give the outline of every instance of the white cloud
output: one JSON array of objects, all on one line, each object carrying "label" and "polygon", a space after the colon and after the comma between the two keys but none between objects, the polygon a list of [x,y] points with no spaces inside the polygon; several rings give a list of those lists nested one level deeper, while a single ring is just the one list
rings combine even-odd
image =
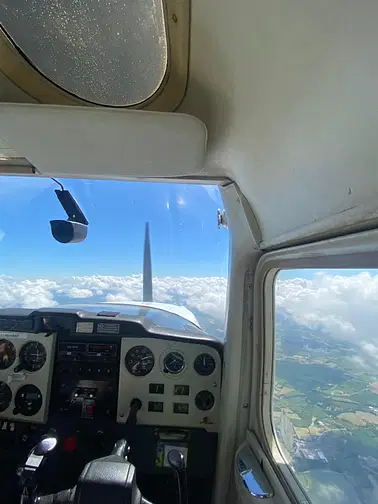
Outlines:
[{"label": "white cloud", "polygon": [[368,272],[363,272],[350,276],[333,275],[328,273],[318,273],[311,279],[299,278],[300,271],[297,278],[286,280],[277,280],[276,289],[276,306],[291,314],[296,321],[307,326],[320,325],[326,329],[334,337],[357,344],[364,355],[376,359],[378,363],[378,275],[372,275]]},{"label": "white cloud", "polygon": [[[365,272],[350,276],[333,275],[328,273],[318,273],[311,279],[300,278],[300,271],[297,278],[277,281],[276,288],[276,303],[278,308],[290,313],[297,322],[309,326],[320,325],[330,332],[332,336],[358,344],[362,356],[356,356],[355,360],[362,363],[367,356],[376,360],[378,365],[378,276]],[[54,280],[42,278],[32,280],[0,275],[0,307],[51,307],[61,303],[74,302],[78,300],[85,303],[104,301],[118,303],[142,300],[142,275],[120,276],[76,276]],[[227,279],[222,277],[155,277],[153,281],[154,301],[184,306],[190,310],[196,310],[212,318],[223,321],[226,308]]]},{"label": "white cloud", "polygon": [[[178,298],[184,301],[186,305],[189,309],[196,309],[201,312],[219,319],[223,319],[225,312],[225,306],[227,283],[227,279],[220,277],[210,277],[206,278],[188,277],[157,277],[153,279],[154,301],[158,302],[167,303],[174,302]],[[106,296],[106,301],[113,302],[125,302],[135,300],[140,300],[142,297],[142,276],[134,276],[132,277],[122,277],[123,281],[120,285],[119,280],[115,282],[115,285],[108,286],[108,290],[114,290],[117,292],[109,292]]]},{"label": "white cloud", "polygon": [[[276,286],[276,306],[291,314],[296,321],[307,326],[320,325],[330,332],[332,336],[359,344],[362,354],[378,358],[378,276],[365,272],[351,276],[334,275],[327,273],[316,274],[312,279],[301,278],[298,271],[298,278],[287,280],[278,280]],[[42,278],[32,280],[0,275],[0,307],[50,307],[62,303],[80,301],[85,303],[104,301],[118,303],[142,300],[142,275],[120,276],[101,276],[97,275],[68,277],[57,280]],[[226,308],[227,279],[222,277],[155,277],[153,281],[154,301],[181,305],[191,310],[196,310],[214,319],[223,320]]]},{"label": "white cloud", "polygon": [[92,291],[88,289],[82,289],[75,287],[73,287],[67,291],[68,296],[74,299],[81,299],[85,298],[90,297],[93,295]]},{"label": "white cloud", "polygon": [[20,280],[2,275],[0,277],[0,306],[4,308],[9,307],[23,307],[36,308],[41,306],[50,307],[56,305],[57,303],[54,299],[53,291],[57,286],[56,282],[45,279],[30,280],[26,279]]},{"label": "white cloud", "polygon": [[[104,301],[118,303],[142,300],[142,275],[135,275],[123,277],[115,276],[94,276],[70,277],[58,280],[40,279],[33,280],[23,279],[18,279],[8,276],[0,276],[0,307],[50,307],[58,304],[63,296],[65,302],[81,299],[92,303],[94,295],[97,301]],[[216,319],[223,320],[225,312],[225,304],[227,284],[226,278],[218,277],[155,277],[153,281],[154,301],[185,306],[190,310],[195,309]]]}]

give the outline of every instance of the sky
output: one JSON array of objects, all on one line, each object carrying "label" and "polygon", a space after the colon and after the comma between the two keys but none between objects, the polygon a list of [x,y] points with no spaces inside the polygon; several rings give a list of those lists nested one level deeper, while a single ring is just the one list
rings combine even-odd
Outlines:
[{"label": "sky", "polygon": [[23,177],[0,177],[0,307],[25,307],[32,308],[49,307],[70,303],[93,303],[104,302],[121,303],[142,300],[142,272],[145,223],[149,221],[152,259],[154,301],[179,305],[204,315],[206,321],[217,320],[217,328],[221,327],[225,317],[228,268],[229,234],[227,229],[217,227],[217,208],[224,208],[218,187],[182,184],[60,179],[64,186],[76,199],[89,222],[88,235],[84,243],[62,244],[52,238],[49,221],[55,219],[67,219],[54,191],[60,187],[50,179]]},{"label": "sky", "polygon": [[[223,207],[218,187],[198,185],[61,179],[64,185],[75,196],[89,222],[88,237],[84,242],[70,245],[57,243],[51,235],[49,220],[67,218],[53,190],[59,187],[50,179],[23,177],[0,177],[0,307],[52,307],[60,304],[109,302],[118,303],[142,300],[142,265],[145,222],[150,222],[154,297],[155,301],[183,306],[198,314],[207,321],[217,320],[216,328],[222,327],[226,312],[228,267],[229,232],[226,228],[217,229],[217,209]],[[378,355],[378,270],[336,270],[297,269],[282,271],[278,274],[276,284],[276,306],[304,325],[322,325],[333,337],[360,343],[362,359]]]},{"label": "sky", "polygon": [[205,186],[156,183],[61,179],[66,189],[70,190],[79,203],[89,223],[87,240],[79,244],[63,245],[55,241],[51,235],[49,220],[67,218],[53,190],[59,188],[51,179],[19,177],[2,177],[0,181],[0,257],[1,273],[29,277],[44,275],[56,277],[70,275],[130,275],[142,272],[143,245],[145,222],[150,222],[153,274],[157,276],[212,276],[227,277],[228,233],[224,228],[217,230],[217,208],[224,208],[217,186]]}]

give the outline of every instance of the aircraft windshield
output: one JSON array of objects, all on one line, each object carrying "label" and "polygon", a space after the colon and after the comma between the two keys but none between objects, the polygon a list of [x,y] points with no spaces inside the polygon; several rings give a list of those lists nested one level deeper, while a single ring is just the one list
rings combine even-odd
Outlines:
[{"label": "aircraft windshield", "polygon": [[[79,243],[61,244],[51,235],[50,220],[68,219],[54,191],[61,188],[50,178],[2,177],[0,188],[0,307],[50,308],[71,305],[92,307],[105,302],[120,306],[143,301],[143,269],[145,226],[149,222],[149,230],[153,284],[153,304],[155,309],[163,302],[165,311],[188,319],[188,325],[198,322],[204,331],[219,338],[223,339],[228,266],[228,232],[226,228],[217,229],[217,208],[224,208],[218,187],[182,184],[66,179],[60,180],[75,198],[89,223],[87,238]],[[110,305],[102,305],[104,310]]]}]

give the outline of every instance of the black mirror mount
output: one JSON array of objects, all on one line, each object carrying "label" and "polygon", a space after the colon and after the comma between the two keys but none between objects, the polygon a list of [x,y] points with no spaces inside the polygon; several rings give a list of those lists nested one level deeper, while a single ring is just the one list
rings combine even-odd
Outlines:
[{"label": "black mirror mount", "polygon": [[88,222],[78,204],[74,198],[68,190],[62,190],[56,189],[55,192],[58,198],[68,217],[69,221],[80,223],[88,226]]}]

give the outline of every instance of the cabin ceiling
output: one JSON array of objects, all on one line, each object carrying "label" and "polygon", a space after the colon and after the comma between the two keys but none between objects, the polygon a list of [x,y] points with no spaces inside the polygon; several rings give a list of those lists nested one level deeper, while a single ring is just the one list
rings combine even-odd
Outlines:
[{"label": "cabin ceiling", "polygon": [[375,0],[316,0],[239,0],[232,2],[225,0],[193,0],[191,44],[190,79],[186,99],[179,110],[195,114],[205,122],[209,131],[209,152],[205,170],[209,174],[224,174],[236,181],[247,198],[259,223],[265,244],[269,246],[288,238],[341,225],[348,226],[360,219],[376,216],[378,184],[378,34],[377,30],[378,4]]},{"label": "cabin ceiling", "polygon": [[[267,248],[295,240],[324,235],[335,231],[359,229],[377,224],[378,210],[378,34],[377,30],[378,2],[373,0],[247,0],[192,0],[189,78],[186,96],[178,111],[194,115],[202,120],[208,128],[208,152],[202,175],[212,177],[224,176],[236,181],[251,206],[261,230],[263,246]],[[5,80],[0,79],[0,97],[9,96],[15,101],[28,101],[19,89],[5,92]],[[128,178],[127,165],[123,174]],[[157,178],[165,174],[156,172]]]}]

